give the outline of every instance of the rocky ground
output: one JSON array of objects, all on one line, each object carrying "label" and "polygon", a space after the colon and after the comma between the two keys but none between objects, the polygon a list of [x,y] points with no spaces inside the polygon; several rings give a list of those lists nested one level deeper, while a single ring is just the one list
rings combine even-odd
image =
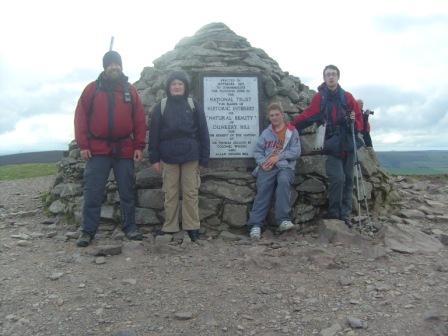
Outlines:
[{"label": "rocky ground", "polygon": [[155,240],[148,235],[142,243],[124,240],[120,233],[102,230],[90,247],[83,249],[75,247],[76,228],[46,216],[41,206],[40,193],[47,191],[52,181],[52,176],[27,180],[0,182],[0,335],[267,335],[423,335],[448,335],[448,213],[446,209],[448,188],[446,178],[397,179],[395,183],[403,197],[399,210],[386,217],[375,218],[374,225],[381,230],[373,237],[347,230],[336,221],[321,221],[320,231],[303,235],[299,231],[276,236],[267,230],[259,242],[250,242],[245,237],[226,232],[216,239],[203,239],[196,245],[179,234],[170,242]]}]

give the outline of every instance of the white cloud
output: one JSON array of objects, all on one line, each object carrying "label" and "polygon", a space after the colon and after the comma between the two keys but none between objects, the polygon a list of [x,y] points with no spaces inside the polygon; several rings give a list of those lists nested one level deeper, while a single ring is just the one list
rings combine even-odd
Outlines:
[{"label": "white cloud", "polygon": [[50,114],[43,114],[20,120],[12,131],[0,134],[0,153],[6,154],[10,153],[25,152],[44,150],[54,150],[56,149],[63,150],[67,149],[67,144],[74,138],[73,121],[73,114],[60,114],[56,115]]},{"label": "white cloud", "polygon": [[384,133],[380,138],[379,136],[378,142],[380,145],[384,145],[399,144],[403,139],[403,135],[393,132],[391,133]]},{"label": "white cloud", "polygon": [[[28,137],[35,139],[26,148],[42,148],[53,143],[53,130],[35,120],[36,116],[51,115],[62,123],[74,109],[82,88],[102,70],[101,59],[109,44],[110,35],[115,35],[115,47],[122,55],[125,72],[132,82],[137,81],[143,67],[152,65],[152,61],[173,48],[181,38],[192,35],[202,26],[211,22],[224,22],[239,35],[246,37],[252,46],[262,48],[279,63],[283,70],[301,78],[304,83],[314,89],[320,84],[322,67],[331,63],[338,65],[341,70],[341,86],[363,98],[377,113],[372,120],[374,141],[381,143],[383,136],[387,144],[403,146],[409,143],[408,131],[419,131],[426,140],[420,142],[438,146],[444,138],[445,129],[439,125],[432,127],[430,121],[447,126],[442,96],[447,94],[448,82],[448,45],[446,41],[448,29],[448,4],[441,0],[428,0],[423,3],[419,0],[331,1],[304,2],[293,0],[279,0],[274,5],[252,1],[229,0],[225,2],[214,0],[203,0],[155,2],[130,0],[125,3],[116,0],[96,1],[15,0],[6,2],[2,7],[0,46],[0,133],[0,139],[8,139],[10,148],[22,148],[23,140],[13,135],[28,125],[39,125],[40,135],[36,138],[34,126],[28,129]],[[373,86],[389,90],[358,90],[358,88]],[[67,128],[72,128],[72,121],[69,117]]]}]

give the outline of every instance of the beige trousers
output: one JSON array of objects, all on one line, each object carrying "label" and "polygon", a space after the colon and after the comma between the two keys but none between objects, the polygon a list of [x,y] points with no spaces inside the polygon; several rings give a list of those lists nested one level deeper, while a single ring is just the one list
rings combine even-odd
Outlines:
[{"label": "beige trousers", "polygon": [[176,232],[180,231],[179,222],[179,198],[180,190],[182,190],[182,226],[183,230],[195,230],[200,228],[198,200],[198,191],[200,184],[200,177],[198,161],[193,161],[180,164],[171,164],[163,163],[162,173],[163,179],[163,189],[165,193],[165,200],[164,204],[165,212],[165,221],[162,230],[165,232]]}]

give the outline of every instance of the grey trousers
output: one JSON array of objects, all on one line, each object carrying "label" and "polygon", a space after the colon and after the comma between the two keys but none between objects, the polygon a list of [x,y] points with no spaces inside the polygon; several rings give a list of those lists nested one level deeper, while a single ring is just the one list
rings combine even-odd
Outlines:
[{"label": "grey trousers", "polygon": [[328,196],[329,200],[328,217],[343,220],[350,216],[352,209],[353,180],[354,172],[354,153],[347,153],[347,156],[343,158],[337,157],[330,155],[327,156],[326,165],[326,171],[329,181]]},{"label": "grey trousers", "polygon": [[275,188],[275,218],[278,225],[283,221],[291,219],[290,215],[291,209],[291,185],[294,179],[294,171],[289,168],[280,169],[276,167],[269,171],[266,171],[259,169],[257,177],[257,192],[247,225],[250,227],[255,226],[263,227],[262,226],[269,210],[273,193]]}]

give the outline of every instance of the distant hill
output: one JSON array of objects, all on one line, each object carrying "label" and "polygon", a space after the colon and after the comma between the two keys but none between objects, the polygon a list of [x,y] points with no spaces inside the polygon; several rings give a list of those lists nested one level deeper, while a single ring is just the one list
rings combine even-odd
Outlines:
[{"label": "distant hill", "polygon": [[61,160],[63,156],[64,151],[60,150],[53,151],[35,152],[27,153],[23,153],[15,154],[0,156],[0,165],[20,164],[27,163],[55,163]]},{"label": "distant hill", "polygon": [[448,174],[448,151],[440,150],[432,150],[430,151],[398,151],[376,152],[378,159],[383,167],[388,171],[394,174],[406,174],[415,175],[420,174],[424,175],[429,174]]},{"label": "distant hill", "polygon": [[[420,174],[424,175],[429,174],[448,174],[448,151],[441,150],[439,151],[392,151],[376,152],[378,159],[383,167],[388,171],[394,174],[408,174],[415,175]],[[0,166],[4,165],[28,163],[54,163],[60,161],[63,156],[64,151],[60,150],[58,151],[52,151],[24,153],[0,156]]]}]

